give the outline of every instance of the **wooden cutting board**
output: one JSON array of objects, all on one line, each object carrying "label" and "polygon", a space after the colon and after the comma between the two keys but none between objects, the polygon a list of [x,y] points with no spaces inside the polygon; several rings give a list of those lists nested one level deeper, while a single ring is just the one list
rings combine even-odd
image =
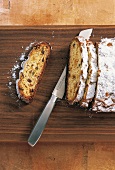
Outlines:
[{"label": "wooden cutting board", "polygon": [[[37,119],[41,113],[46,104],[49,99],[57,81],[63,69],[66,64],[68,59],[68,55],[69,45],[71,41],[81,30],[89,28],[94,28],[91,39],[95,42],[105,37],[115,37],[115,26],[49,26],[27,27],[20,26],[16,27],[6,27],[2,26],[4,27],[0,27],[0,141],[15,141],[17,142],[22,141],[27,141],[28,138],[31,131],[34,126]],[[115,141],[115,113],[97,113],[82,109],[78,106],[69,106],[65,99],[57,101],[57,102],[41,138],[40,141],[47,142],[57,141],[64,142],[68,142],[85,141],[89,142],[100,141]],[[15,80],[12,74],[12,68],[20,63],[20,56],[24,51],[29,44],[35,41],[46,41],[50,43],[52,47],[52,52],[50,57],[44,74],[38,90],[34,100],[30,105],[26,104],[18,100],[16,93],[15,86]]]}]

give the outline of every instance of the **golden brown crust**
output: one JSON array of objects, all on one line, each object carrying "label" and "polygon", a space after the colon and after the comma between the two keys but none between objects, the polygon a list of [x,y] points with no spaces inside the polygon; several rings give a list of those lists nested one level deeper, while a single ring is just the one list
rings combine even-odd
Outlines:
[{"label": "golden brown crust", "polygon": [[40,42],[42,43],[36,43],[33,47],[28,55],[28,59],[23,63],[23,69],[20,71],[19,78],[17,81],[17,91],[18,95],[21,99],[27,103],[30,103],[32,101],[38,87],[38,85],[41,79],[43,73],[46,66],[47,60],[50,55],[51,48],[49,44],[45,42]]}]

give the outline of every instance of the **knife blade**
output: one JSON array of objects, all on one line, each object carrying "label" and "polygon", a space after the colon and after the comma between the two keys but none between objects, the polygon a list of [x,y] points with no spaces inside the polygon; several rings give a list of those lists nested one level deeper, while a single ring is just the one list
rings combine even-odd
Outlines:
[{"label": "knife blade", "polygon": [[55,103],[58,98],[61,99],[63,98],[65,91],[65,85],[66,69],[66,65],[55,87],[53,91],[50,99],[46,105],[43,111],[34,127],[28,139],[28,144],[32,146],[34,146],[40,138],[42,134],[47,122],[50,115],[54,107]]},{"label": "knife blade", "polygon": [[90,29],[82,30],[79,34],[79,36],[81,36],[85,38],[86,40],[90,40],[89,39],[92,33],[93,29],[91,27]]}]

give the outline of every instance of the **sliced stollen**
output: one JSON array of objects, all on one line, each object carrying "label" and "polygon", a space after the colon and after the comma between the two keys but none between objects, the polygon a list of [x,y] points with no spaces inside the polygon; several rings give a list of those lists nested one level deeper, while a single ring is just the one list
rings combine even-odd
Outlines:
[{"label": "sliced stollen", "polygon": [[30,103],[32,100],[38,87],[38,85],[40,81],[46,65],[48,57],[50,56],[50,53],[51,49],[49,44],[45,42],[40,42],[42,43],[35,43],[29,53],[27,57],[27,60],[22,63],[22,70],[20,70],[19,74],[19,78],[16,82],[16,86],[18,97],[20,98],[27,103]]},{"label": "sliced stollen", "polygon": [[80,81],[77,93],[75,100],[75,102],[80,102],[80,101],[82,98],[84,93],[86,81],[87,79],[87,75],[88,71],[87,73],[88,67],[88,53],[86,43],[88,42],[83,38],[78,39],[80,40],[81,44],[81,55],[82,59],[81,66]]},{"label": "sliced stollen", "polygon": [[87,78],[84,92],[82,100],[80,101],[80,105],[83,107],[88,107],[90,102],[91,102],[94,97],[95,93],[96,84],[97,78],[97,56],[96,49],[92,42],[90,41],[87,42],[88,59],[88,74]]},{"label": "sliced stollen", "polygon": [[70,45],[70,51],[69,55],[68,70],[67,85],[67,89],[66,96],[67,100],[69,103],[70,104],[74,104],[76,102],[80,101],[82,97],[84,92],[85,84],[87,78],[88,60],[88,54],[86,44],[86,40],[82,37],[78,36],[73,39]]},{"label": "sliced stollen", "polygon": [[98,52],[97,50],[98,56],[98,69],[99,67],[98,74],[97,85],[95,99],[94,97],[94,102],[92,108],[93,111],[100,112],[115,112],[115,38],[104,38],[106,39],[102,39],[100,43],[98,43]]}]

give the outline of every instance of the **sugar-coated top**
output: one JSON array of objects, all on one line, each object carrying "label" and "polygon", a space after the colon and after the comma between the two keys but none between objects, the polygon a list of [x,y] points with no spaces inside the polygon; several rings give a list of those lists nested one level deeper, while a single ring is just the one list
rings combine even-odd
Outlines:
[{"label": "sugar-coated top", "polygon": [[93,110],[96,111],[111,112],[109,111],[114,112],[115,110],[115,38],[104,38],[106,39],[102,39],[100,43],[98,45],[98,68],[99,66],[98,75],[97,87],[95,101],[93,106]]},{"label": "sugar-coated top", "polygon": [[81,67],[82,73],[80,76],[80,84],[77,96],[75,100],[76,100],[76,102],[80,101],[82,98],[84,93],[86,78],[87,80],[87,76],[88,62],[88,54],[86,44],[86,40],[82,37],[77,37],[81,44],[81,48],[82,50],[81,54],[82,58],[82,63]]},{"label": "sugar-coated top", "polygon": [[90,102],[91,102],[95,94],[95,90],[97,78],[97,59],[96,48],[95,48],[93,43],[91,42],[87,42],[88,53],[89,57],[88,62],[89,66],[88,71],[88,75],[86,83],[85,92],[80,104],[82,105],[80,106],[87,107],[88,107],[89,103]]}]

